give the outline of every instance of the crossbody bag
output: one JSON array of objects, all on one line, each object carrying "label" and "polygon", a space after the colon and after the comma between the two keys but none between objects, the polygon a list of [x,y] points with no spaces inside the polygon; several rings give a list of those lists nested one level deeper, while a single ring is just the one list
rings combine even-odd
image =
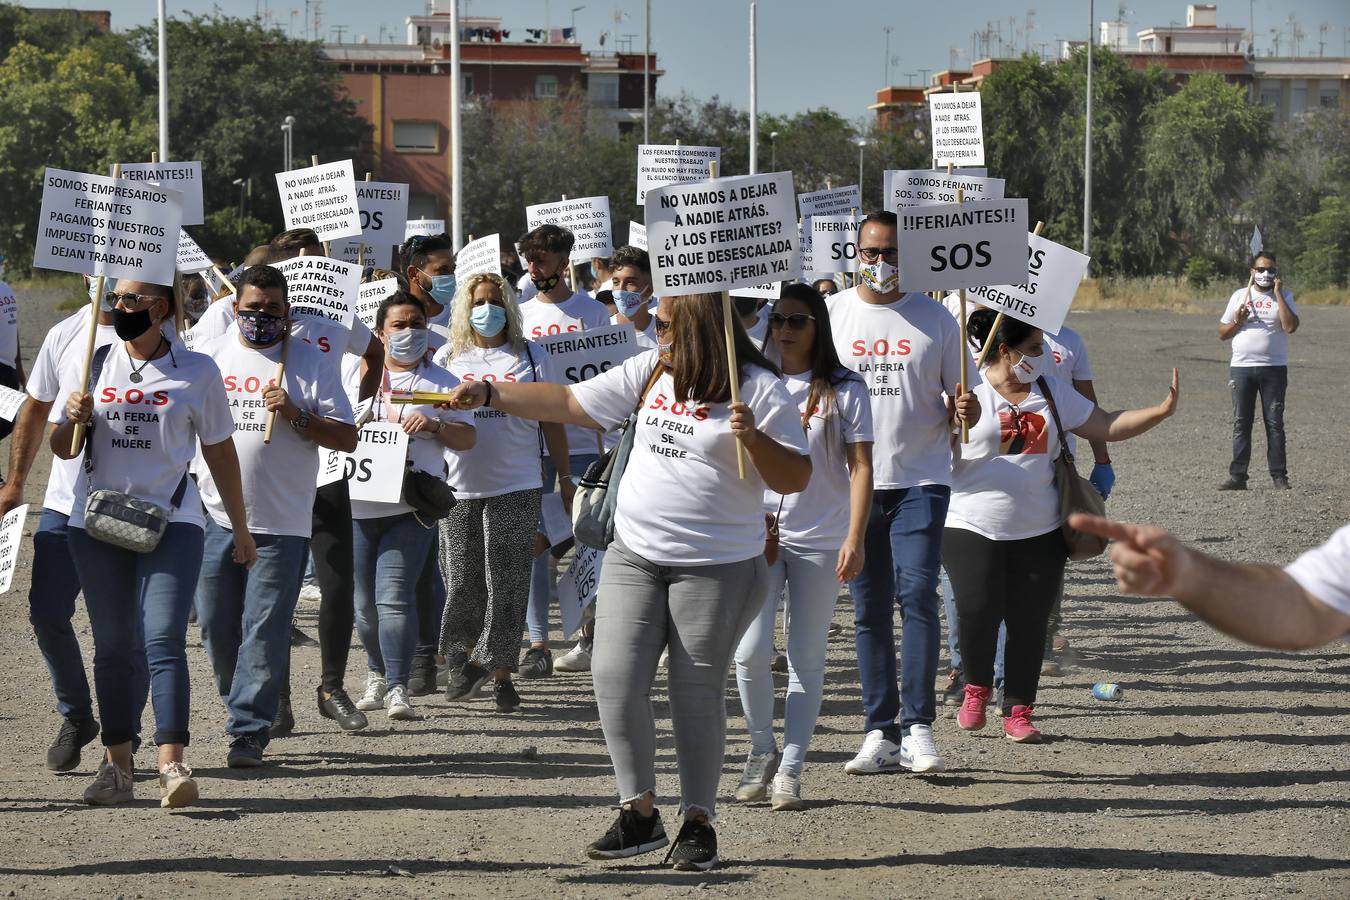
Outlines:
[{"label": "crossbody bag", "polygon": [[1076,511],[1101,516],[1105,514],[1105,500],[1089,481],[1079,475],[1070,452],[1053,396],[1045,379],[1041,377],[1036,380],[1045,397],[1059,435],[1060,451],[1054,463],[1054,481],[1058,498],[1058,509],[1066,551],[1070,560],[1083,560],[1099,556],[1107,546],[1107,539],[1073,528],[1068,522],[1069,516]]}]

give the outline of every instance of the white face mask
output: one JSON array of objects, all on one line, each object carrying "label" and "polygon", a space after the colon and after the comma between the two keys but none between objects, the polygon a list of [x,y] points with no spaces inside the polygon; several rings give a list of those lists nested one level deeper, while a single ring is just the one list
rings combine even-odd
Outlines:
[{"label": "white face mask", "polygon": [[389,355],[397,362],[404,365],[409,365],[418,361],[425,355],[428,347],[429,331],[425,328],[407,328],[386,332],[386,339]]},{"label": "white face mask", "polygon": [[1270,287],[1274,284],[1275,278],[1274,273],[1268,272],[1259,272],[1254,274],[1254,283],[1258,286],[1264,288]]},{"label": "white face mask", "polygon": [[880,259],[877,263],[860,265],[858,270],[863,283],[876,293],[885,294],[897,288],[898,282],[898,268]]},{"label": "white face mask", "polygon": [[1032,384],[1045,375],[1050,358],[1049,354],[1042,352],[1041,356],[1029,356],[1025,354],[1020,354],[1020,360],[1012,365],[1012,371],[1015,378],[1023,384]]},{"label": "white face mask", "polygon": [[639,292],[620,290],[612,290],[612,296],[618,312],[627,318],[631,318],[634,313],[648,303],[647,299]]}]

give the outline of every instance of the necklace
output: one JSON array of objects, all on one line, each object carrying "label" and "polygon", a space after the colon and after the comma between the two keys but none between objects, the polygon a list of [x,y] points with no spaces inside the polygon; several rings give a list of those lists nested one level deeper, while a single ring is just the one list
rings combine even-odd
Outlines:
[{"label": "necklace", "polygon": [[133,384],[138,384],[143,381],[144,377],[141,372],[153,359],[166,340],[161,336],[160,340],[151,356],[144,361],[138,369],[128,349],[128,357],[132,370],[128,377]]}]

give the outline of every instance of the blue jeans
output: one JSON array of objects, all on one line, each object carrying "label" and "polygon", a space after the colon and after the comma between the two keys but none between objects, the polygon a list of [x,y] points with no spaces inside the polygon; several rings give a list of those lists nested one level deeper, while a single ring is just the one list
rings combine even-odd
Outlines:
[{"label": "blue jeans", "polygon": [[71,560],[67,542],[68,516],[43,507],[38,528],[33,535],[33,555],[29,602],[29,617],[39,649],[47,665],[57,701],[57,711],[65,718],[78,720],[93,718],[92,701],[79,644],[71,623],[81,585]]},{"label": "blue jeans", "polygon": [[[948,486],[928,485],[875,491],[865,539],[865,562],[863,570],[849,585],[855,608],[855,636],[865,715],[865,731],[881,729],[890,740],[898,742],[902,733],[914,724],[931,724],[937,715],[934,686],[940,652],[941,632],[937,590],[942,534],[951,491]],[[902,629],[899,672],[894,637],[893,606],[899,599]]]},{"label": "blue jeans", "polygon": [[[440,653],[440,635],[446,602],[446,588],[439,561],[439,555],[435,550],[437,542],[433,540],[433,547],[423,568],[417,588],[418,637],[415,655],[433,657]],[[432,530],[439,535],[439,528]]]},{"label": "blue jeans", "polygon": [[[940,577],[940,581],[947,631],[947,645],[952,668],[958,671],[963,671],[963,665],[959,642],[959,617],[955,601],[954,590],[945,567],[942,567]],[[994,667],[994,686],[1002,685],[1004,677],[1004,664],[1006,641],[1006,623],[1000,623]]]},{"label": "blue jeans", "polygon": [[435,542],[438,529],[425,527],[409,512],[381,518],[353,520],[353,563],[355,579],[355,611],[356,627],[368,656],[368,669],[384,675],[390,686],[407,686],[412,659],[418,640],[417,585]]},{"label": "blue jeans", "polygon": [[[546,642],[548,637],[549,609],[552,586],[550,577],[549,554],[546,553],[534,559],[531,577],[531,584],[526,616],[527,628],[531,642]],[[543,495],[554,493],[557,470],[550,455],[541,458]],[[599,454],[589,453],[569,454],[572,476],[581,476],[590,464],[599,458]]]},{"label": "blue jeans", "polygon": [[212,665],[217,689],[230,714],[225,731],[232,736],[254,736],[265,746],[287,672],[292,620],[307,553],[308,539],[302,536],[254,534],[259,558],[251,570],[233,562],[233,532],[208,518],[204,540],[203,562],[197,585],[196,602],[202,638]]},{"label": "blue jeans", "polygon": [[1256,366],[1251,367],[1230,367],[1229,372],[1233,406],[1233,457],[1229,471],[1232,478],[1243,482],[1247,479],[1251,453],[1251,438],[1256,398],[1259,393],[1266,437],[1268,470],[1273,479],[1287,476],[1284,423],[1284,410],[1288,379],[1287,366]]},{"label": "blue jeans", "polygon": [[82,528],[68,529],[70,553],[83,586],[95,647],[94,674],[104,747],[136,740],[145,697],[140,674],[147,667],[156,724],[154,740],[159,745],[189,743],[190,686],[186,652],[187,623],[202,560],[203,530],[191,523],[170,523],[154,552],[141,554],[115,547],[92,537]]}]

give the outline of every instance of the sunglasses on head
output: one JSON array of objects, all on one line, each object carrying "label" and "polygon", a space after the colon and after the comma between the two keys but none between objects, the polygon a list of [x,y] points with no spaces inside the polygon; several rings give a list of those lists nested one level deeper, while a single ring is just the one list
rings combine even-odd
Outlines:
[{"label": "sunglasses on head", "polygon": [[805,327],[808,321],[814,321],[814,315],[802,313],[795,313],[787,315],[772,312],[768,317],[769,328],[780,328],[785,326],[793,330],[799,330]]}]

